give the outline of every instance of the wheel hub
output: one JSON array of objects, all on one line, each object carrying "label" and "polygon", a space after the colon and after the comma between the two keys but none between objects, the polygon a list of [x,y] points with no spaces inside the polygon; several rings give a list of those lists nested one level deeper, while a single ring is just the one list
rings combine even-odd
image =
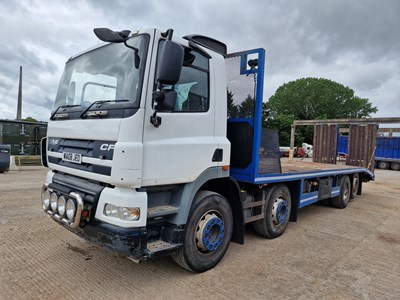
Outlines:
[{"label": "wheel hub", "polygon": [[288,202],[285,200],[281,198],[277,198],[274,203],[272,209],[272,218],[275,225],[281,224],[281,223],[285,222],[288,216]]},{"label": "wheel hub", "polygon": [[195,235],[196,239],[196,245],[199,250],[206,252],[215,251],[221,244],[223,240],[224,236],[224,223],[222,219],[217,216],[215,212],[208,212],[199,221]]}]

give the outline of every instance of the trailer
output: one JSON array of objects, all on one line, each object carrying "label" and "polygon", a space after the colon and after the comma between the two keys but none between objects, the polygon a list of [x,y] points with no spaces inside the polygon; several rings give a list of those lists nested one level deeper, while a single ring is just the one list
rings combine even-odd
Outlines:
[{"label": "trailer", "polygon": [[66,64],[48,126],[47,136],[42,142],[42,164],[49,168],[41,194],[43,210],[54,220],[76,234],[126,256],[133,261],[142,261],[156,256],[171,255],[180,266],[194,272],[204,272],[216,266],[228,249],[230,242],[244,243],[244,225],[252,223],[257,234],[269,238],[276,238],[283,234],[290,220],[296,222],[298,209],[323,200],[338,208],[346,208],[350,199],[362,193],[362,183],[374,179],[374,175],[367,168],[300,162],[281,161],[277,131],[262,127],[262,114],[265,50],[261,48],[229,54],[225,44],[212,38],[199,35],[188,35],[182,38],[174,37],[173,30],[115,31],[100,28],[93,30],[99,39],[106,42],[71,58]]},{"label": "trailer", "polygon": [[[400,137],[394,137],[396,136],[389,137],[383,136],[379,136],[376,138],[375,161],[375,167],[378,167],[380,169],[390,169],[398,171],[400,170]],[[348,153],[348,136],[338,136],[338,152],[346,154]]]}]

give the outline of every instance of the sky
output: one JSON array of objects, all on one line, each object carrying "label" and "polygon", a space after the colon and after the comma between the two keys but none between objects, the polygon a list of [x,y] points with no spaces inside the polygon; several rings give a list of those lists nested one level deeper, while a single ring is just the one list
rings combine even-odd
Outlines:
[{"label": "sky", "polygon": [[330,79],[352,88],[357,96],[369,99],[379,111],[371,117],[400,117],[400,0],[394,0],[300,0],[254,0],[244,1],[204,0],[200,1],[102,0],[54,0],[50,1],[22,0],[16,1],[0,0],[0,119],[16,119],[19,66],[23,66],[23,118],[32,117],[42,121],[48,120],[66,60],[73,55],[99,43],[92,30],[97,27],[106,27],[116,30],[135,30],[154,27],[164,30],[173,27],[175,35],[201,34],[212,37],[227,44],[228,53],[263,47],[266,51],[264,98],[266,100],[283,84],[300,78],[313,77]]}]

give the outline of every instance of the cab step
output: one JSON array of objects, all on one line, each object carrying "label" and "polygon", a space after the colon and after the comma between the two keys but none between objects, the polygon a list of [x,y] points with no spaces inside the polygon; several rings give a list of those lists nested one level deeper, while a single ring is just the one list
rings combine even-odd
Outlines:
[{"label": "cab step", "polygon": [[162,206],[157,206],[148,208],[148,213],[147,211],[148,217],[148,219],[153,218],[155,218],[163,216],[175,214],[179,211],[179,207],[177,207],[170,205],[160,205]]},{"label": "cab step", "polygon": [[157,241],[148,242],[147,244],[147,248],[150,257],[157,254],[157,255],[161,255],[165,254],[166,255],[168,254],[180,246],[181,246],[181,244],[177,244],[171,243],[161,240],[155,240]]}]

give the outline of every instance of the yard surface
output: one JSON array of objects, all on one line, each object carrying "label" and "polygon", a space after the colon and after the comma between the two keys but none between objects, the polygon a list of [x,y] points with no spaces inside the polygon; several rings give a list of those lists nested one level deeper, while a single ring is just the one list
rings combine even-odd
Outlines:
[{"label": "yard surface", "polygon": [[41,167],[22,167],[22,171],[11,171],[0,175],[0,299],[400,299],[400,172],[383,170],[376,170],[376,181],[364,184],[363,195],[356,197],[347,208],[342,210],[320,205],[313,205],[300,210],[297,223],[290,223],[284,235],[274,240],[268,240],[257,235],[249,225],[246,230],[245,245],[231,244],[225,257],[216,268],[201,274],[194,274],[181,269],[168,256],[139,264],[113,254],[76,236],[52,220],[41,210],[40,191],[47,170]]}]

